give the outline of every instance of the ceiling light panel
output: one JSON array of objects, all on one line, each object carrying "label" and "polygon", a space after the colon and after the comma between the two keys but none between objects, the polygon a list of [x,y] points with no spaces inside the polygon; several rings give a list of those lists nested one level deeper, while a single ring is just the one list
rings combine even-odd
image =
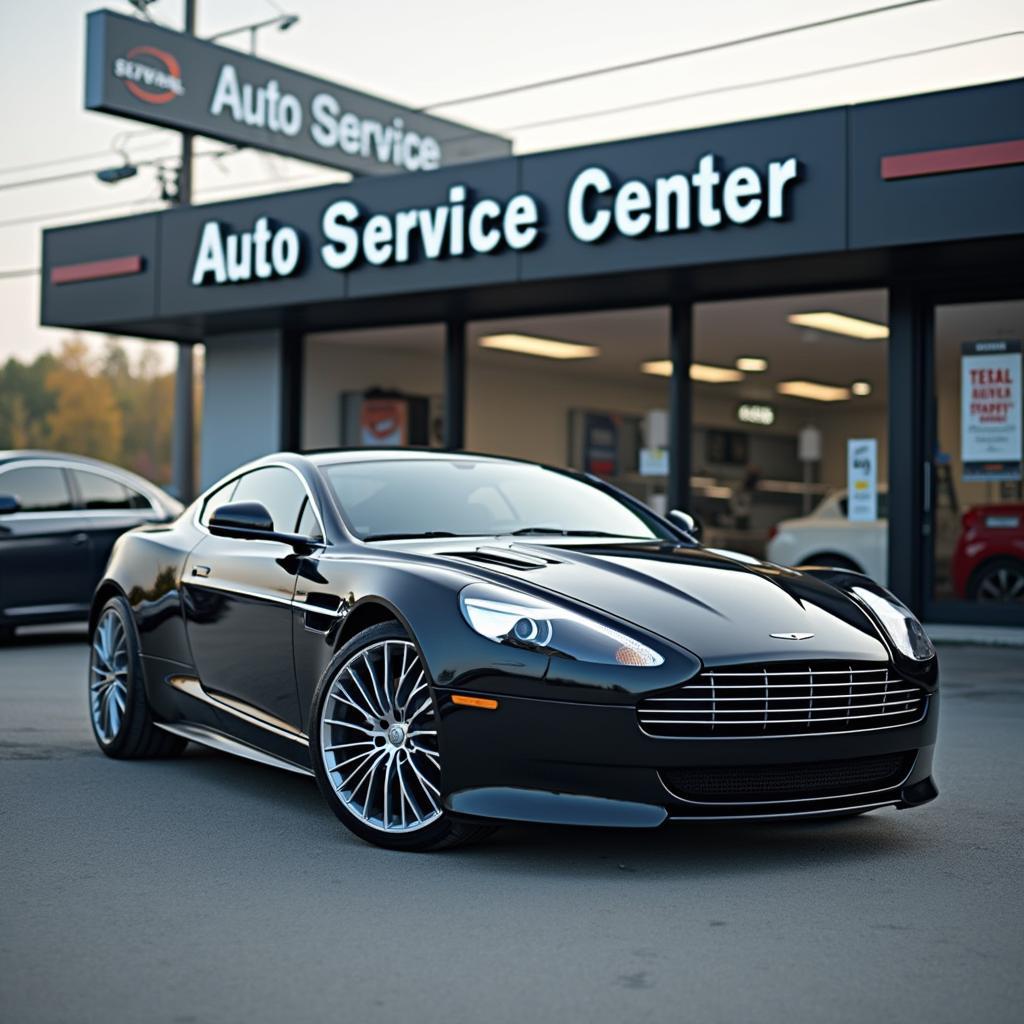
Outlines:
[{"label": "ceiling light panel", "polygon": [[793,325],[865,340],[881,340],[889,338],[889,329],[887,325],[831,311],[821,311],[791,314],[787,316],[788,322]]},{"label": "ceiling light panel", "polygon": [[849,388],[805,380],[780,381],[775,387],[779,394],[822,402],[832,402],[848,400],[852,395]]},{"label": "ceiling light panel", "polygon": [[544,338],[530,335],[509,333],[484,336],[479,339],[480,347],[557,360],[570,360],[594,358],[600,354],[600,348],[593,345]]}]

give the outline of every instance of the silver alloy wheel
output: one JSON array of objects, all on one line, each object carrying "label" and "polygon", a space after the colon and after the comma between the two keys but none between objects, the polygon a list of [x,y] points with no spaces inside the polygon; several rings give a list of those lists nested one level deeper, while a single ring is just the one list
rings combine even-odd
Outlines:
[{"label": "silver alloy wheel", "polygon": [[1017,569],[1007,565],[1001,565],[985,575],[977,589],[978,599],[982,601],[1004,602],[1009,601],[1024,600],[1024,569]]},{"label": "silver alloy wheel", "polygon": [[382,640],[356,653],[342,666],[331,683],[321,713],[320,745],[324,768],[341,802],[366,825],[390,833],[408,833],[424,828],[441,817],[440,764],[437,740],[437,722],[424,668],[415,645],[408,640]]},{"label": "silver alloy wheel", "polygon": [[95,732],[104,745],[111,743],[119,732],[126,708],[129,653],[125,628],[119,615],[109,608],[101,617],[94,633],[90,661],[90,709]]}]

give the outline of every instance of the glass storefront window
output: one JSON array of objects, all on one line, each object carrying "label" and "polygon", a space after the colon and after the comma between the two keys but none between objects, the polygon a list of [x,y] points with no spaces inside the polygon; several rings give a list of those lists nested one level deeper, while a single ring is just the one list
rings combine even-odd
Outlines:
[{"label": "glass storefront window", "polygon": [[302,446],[306,449],[346,446],[442,445],[444,420],[443,379],[445,326],[430,324],[412,326],[313,333],[305,337],[302,425]]},{"label": "glass storefront window", "polygon": [[932,597],[937,603],[968,601],[1024,611],[1024,489],[1022,485],[1022,366],[1021,343],[1024,338],[1024,300],[998,302],[967,303],[936,306],[934,316],[935,447],[932,472],[933,546]]},{"label": "glass storefront window", "polygon": [[587,471],[605,479],[664,512],[667,474],[668,379],[664,372],[669,356],[669,308],[646,308],[478,321],[467,324],[467,449],[506,455]]},{"label": "glass storefront window", "polygon": [[784,564],[829,564],[861,570],[882,583],[887,582],[888,315],[886,290],[805,294],[699,304],[694,309],[692,482],[692,511],[704,524],[705,542]]}]

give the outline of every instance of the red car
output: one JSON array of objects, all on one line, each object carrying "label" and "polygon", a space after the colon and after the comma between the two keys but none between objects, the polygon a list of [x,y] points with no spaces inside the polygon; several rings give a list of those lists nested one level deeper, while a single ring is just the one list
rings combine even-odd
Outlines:
[{"label": "red car", "polygon": [[1024,503],[976,506],[964,513],[962,528],[951,563],[953,585],[958,596],[973,600],[992,602],[1024,602]]}]

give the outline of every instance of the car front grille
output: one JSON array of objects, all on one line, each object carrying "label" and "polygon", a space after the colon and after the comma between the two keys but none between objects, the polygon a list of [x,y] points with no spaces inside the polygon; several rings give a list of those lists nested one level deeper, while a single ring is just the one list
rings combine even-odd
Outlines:
[{"label": "car front grille", "polygon": [[640,728],[651,736],[669,738],[702,736],[747,737],[864,731],[908,725],[920,720],[926,709],[926,694],[921,688],[898,677],[886,663],[795,662],[732,666],[708,669],[670,694],[642,699],[637,709]]},{"label": "car front grille", "polygon": [[703,803],[765,803],[826,799],[833,797],[872,793],[899,786],[910,772],[915,756],[913,751],[862,758],[809,763],[752,766],[694,767],[662,770],[660,774],[665,785],[673,794],[684,800]]}]

